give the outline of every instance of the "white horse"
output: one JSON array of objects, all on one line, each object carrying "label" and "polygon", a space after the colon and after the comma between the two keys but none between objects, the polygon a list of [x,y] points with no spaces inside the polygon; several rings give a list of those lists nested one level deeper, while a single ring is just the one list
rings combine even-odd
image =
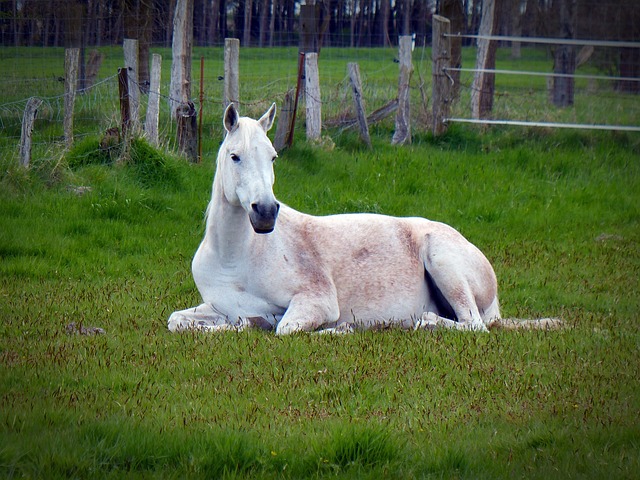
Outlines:
[{"label": "white horse", "polygon": [[348,214],[319,217],[307,215],[278,202],[273,194],[274,174],[273,164],[277,154],[266,134],[274,122],[275,104],[258,120],[240,116],[232,103],[225,110],[223,120],[226,136],[219,150],[211,200],[207,209],[206,232],[192,262],[193,276],[204,303],[197,307],[174,312],[167,322],[170,331],[187,329],[220,330],[256,327],[275,330],[278,335],[302,331],[344,332],[355,328],[372,328],[396,325],[405,328],[429,328],[442,327],[481,331],[501,322],[494,269],[482,252],[450,226],[421,218],[400,218],[370,214]]}]

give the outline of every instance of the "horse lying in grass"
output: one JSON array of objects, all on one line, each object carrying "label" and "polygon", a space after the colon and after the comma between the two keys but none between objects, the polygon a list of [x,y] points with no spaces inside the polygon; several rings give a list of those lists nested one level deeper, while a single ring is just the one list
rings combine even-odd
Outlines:
[{"label": "horse lying in grass", "polygon": [[349,214],[318,217],[304,214],[278,202],[273,194],[274,174],[273,164],[277,154],[266,134],[274,122],[275,104],[258,120],[241,117],[231,103],[224,113],[223,122],[226,134],[218,154],[211,199],[207,211],[205,234],[192,262],[193,276],[204,303],[197,307],[174,312],[167,321],[169,330],[199,329],[214,331],[252,327],[274,330],[281,335],[302,331],[344,332],[356,328],[376,328],[390,326],[433,329],[438,326],[465,330],[485,331],[492,326],[549,327],[554,320],[546,319],[521,323],[501,320],[498,300],[496,274],[483,253],[450,226],[422,218],[400,218],[370,214]]}]

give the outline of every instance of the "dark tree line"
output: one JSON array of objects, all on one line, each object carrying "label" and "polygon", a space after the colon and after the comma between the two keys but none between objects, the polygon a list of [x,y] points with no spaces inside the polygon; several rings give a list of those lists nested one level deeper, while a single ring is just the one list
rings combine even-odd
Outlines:
[{"label": "dark tree line", "polygon": [[[221,45],[226,37],[238,38],[247,46],[296,45],[299,37],[299,15],[301,4],[315,4],[322,30],[324,46],[381,46],[396,45],[398,35],[415,33],[418,43],[430,36],[431,15],[449,4],[457,4],[461,17],[459,25],[463,33],[477,33],[482,9],[482,0],[306,0],[192,0],[194,4],[194,44],[199,45]],[[63,46],[81,42],[87,46],[116,45],[129,36],[157,45],[170,46],[176,0],[0,0],[0,40],[2,45]],[[499,30],[502,34],[536,36],[557,36],[560,28],[558,24],[558,8],[565,3],[576,3],[576,35],[582,38],[604,38],[614,40],[639,40],[640,4],[637,0],[497,0],[503,4]]]},{"label": "dark tree line", "polygon": [[[244,46],[277,46],[298,45],[300,40],[300,12],[303,4],[314,5],[321,46],[375,47],[397,45],[398,35],[415,34],[417,46],[430,41],[432,15],[439,12],[451,16],[453,31],[463,33],[478,33],[483,0],[191,0],[194,6],[194,44],[202,46],[221,45],[227,37],[239,38]],[[177,0],[0,0],[0,44],[20,46],[65,46],[88,47],[121,44],[124,38],[138,38],[143,51],[152,45],[170,47],[173,33],[173,14]],[[561,37],[633,41],[640,41],[640,0],[495,0],[498,7],[498,32],[503,35]],[[603,67],[624,76],[637,76],[640,72],[640,48],[631,48],[600,54]],[[640,89],[639,82],[628,82],[627,89]]]}]

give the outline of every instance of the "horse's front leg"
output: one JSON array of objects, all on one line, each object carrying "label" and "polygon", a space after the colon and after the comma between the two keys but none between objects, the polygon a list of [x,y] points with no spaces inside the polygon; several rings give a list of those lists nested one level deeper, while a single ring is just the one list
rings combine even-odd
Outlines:
[{"label": "horse's front leg", "polygon": [[198,306],[179,311],[173,312],[169,318],[168,323],[168,329],[173,332],[188,330],[221,331],[235,329],[233,330],[242,329],[242,324],[232,324],[227,317],[219,313],[210,304],[204,303]]},{"label": "horse's front leg", "polygon": [[317,330],[324,326],[334,324],[338,319],[340,314],[336,296],[331,294],[329,295],[320,295],[316,292],[312,293],[300,293],[295,295],[292,299],[283,317],[277,325],[276,330],[276,335],[286,335],[298,332],[312,332]]}]

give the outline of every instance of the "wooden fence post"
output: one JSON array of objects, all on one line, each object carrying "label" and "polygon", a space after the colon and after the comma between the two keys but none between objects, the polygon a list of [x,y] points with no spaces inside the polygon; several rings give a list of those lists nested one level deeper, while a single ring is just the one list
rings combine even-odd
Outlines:
[{"label": "wooden fence post", "polygon": [[[449,20],[450,23],[448,32],[458,35],[464,33],[466,18],[462,2],[458,0],[440,0],[438,15]],[[449,50],[450,54],[449,66],[455,68],[462,68],[462,38],[458,37],[449,37],[450,46]],[[453,80],[453,84],[450,91],[451,101],[459,97],[461,71],[455,70],[448,73]],[[433,33],[431,38],[435,38],[435,33]]]},{"label": "wooden fence post", "polygon": [[[475,119],[480,119],[487,118],[492,110],[495,85],[495,74],[485,71],[495,69],[495,61],[497,42],[483,38],[478,38],[478,48],[476,60],[476,70],[471,90],[471,116]],[[482,4],[482,16],[479,31],[479,36],[490,36],[494,34],[494,28],[497,28],[495,24],[496,0],[484,0]]]},{"label": "wooden fence post", "polygon": [[305,90],[306,106],[306,131],[308,140],[318,140],[321,135],[321,98],[319,82],[318,61],[317,53],[310,52],[305,55],[305,82],[306,86]]},{"label": "wooden fence post", "polygon": [[32,96],[27,102],[23,116],[20,146],[20,153],[21,165],[26,168],[28,168],[30,164],[33,126],[39,106],[44,102],[40,99]]},{"label": "wooden fence post", "polygon": [[405,35],[400,37],[399,46],[399,55],[400,69],[398,91],[398,109],[396,113],[395,130],[392,140],[392,145],[401,145],[406,142],[411,143],[410,120],[410,103],[409,92],[410,94],[409,84],[412,71],[411,51],[412,39],[411,35]]},{"label": "wooden fence post", "polygon": [[240,44],[239,39],[233,38],[225,38],[224,57],[224,103],[223,108],[226,108],[232,101],[237,109],[239,109],[239,54]]},{"label": "wooden fence post", "polygon": [[178,145],[180,152],[186,156],[189,160],[194,163],[198,161],[197,136],[197,113],[194,104],[190,101],[180,105],[176,111],[177,121],[177,133]]},{"label": "wooden fence post", "polygon": [[124,51],[125,66],[128,70],[128,88],[130,111],[130,126],[129,131],[132,133],[137,133],[139,129],[139,117],[140,89],[138,79],[138,53],[139,49],[138,40],[134,39],[124,39],[123,47]]},{"label": "wooden fence post", "polygon": [[279,111],[277,126],[273,144],[275,149],[279,152],[286,147],[290,147],[289,138],[289,134],[294,116],[294,90],[291,89],[286,92],[283,104]]},{"label": "wooden fence post", "polygon": [[119,94],[121,118],[121,127],[122,137],[125,141],[125,145],[128,141],[130,128],[130,110],[129,93],[128,70],[126,67],[118,68],[119,90]]},{"label": "wooden fence post", "polygon": [[449,34],[450,30],[450,20],[435,14],[432,18],[432,90],[432,127],[433,135],[437,136],[445,133],[447,129],[447,125],[443,121],[448,118],[451,98],[452,86],[452,80],[446,71],[450,64],[451,54],[450,47],[451,47]]},{"label": "wooden fence post", "polygon": [[145,123],[145,135],[151,144],[157,146],[159,142],[158,141],[159,106],[160,98],[160,84],[161,72],[162,56],[158,54],[152,54],[152,60],[151,73],[149,93],[148,104]]},{"label": "wooden fence post", "polygon": [[362,139],[368,147],[372,147],[369,131],[363,100],[361,81],[359,67],[358,63],[348,63],[347,66],[352,87],[352,92],[356,113],[356,117],[359,125],[360,135]]},{"label": "wooden fence post", "polygon": [[65,91],[64,110],[65,110],[63,123],[64,127],[65,144],[67,148],[71,148],[73,141],[73,115],[78,75],[79,54],[80,50],[76,48],[65,49]]},{"label": "wooden fence post", "polygon": [[193,34],[193,22],[194,0],[177,0],[174,14],[172,48],[172,57],[169,102],[171,109],[172,118],[177,119],[177,110],[180,105],[189,101],[191,93],[191,65]]}]

